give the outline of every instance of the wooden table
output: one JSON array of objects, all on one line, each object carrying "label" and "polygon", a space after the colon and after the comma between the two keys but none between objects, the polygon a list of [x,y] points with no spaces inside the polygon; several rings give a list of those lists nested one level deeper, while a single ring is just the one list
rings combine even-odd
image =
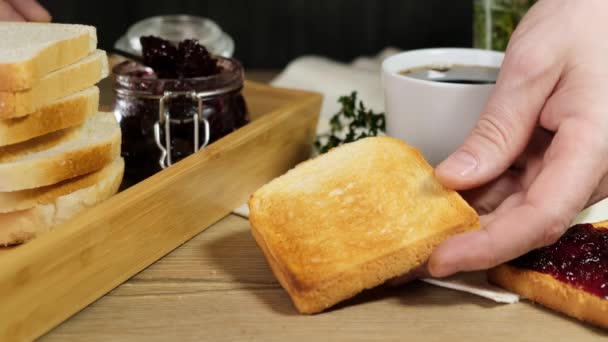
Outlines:
[{"label": "wooden table", "polygon": [[[331,311],[315,316],[302,316],[297,314],[286,294],[275,280],[249,232],[248,220],[234,215],[230,215],[93,304],[43,337],[42,341],[239,341],[247,340],[264,341],[361,341],[394,340],[457,341],[461,340],[524,341],[552,340],[577,341],[594,340],[608,337],[607,333],[524,302],[512,305],[499,305],[476,296],[435,287],[417,282],[391,289],[386,288],[368,292]],[[268,73],[261,73],[260,77],[268,78]]]},{"label": "wooden table", "polygon": [[526,303],[510,305],[498,305],[481,298],[416,282],[394,289],[384,289],[367,293],[332,311],[317,316],[301,316],[297,314],[286,294],[275,280],[249,232],[248,221],[232,214],[201,234],[69,320],[44,337],[42,341],[202,341],[240,341],[244,340],[275,341],[324,341],[339,340],[354,341],[423,339],[427,341],[470,340],[532,341],[545,340],[584,341],[608,336],[599,330]]}]

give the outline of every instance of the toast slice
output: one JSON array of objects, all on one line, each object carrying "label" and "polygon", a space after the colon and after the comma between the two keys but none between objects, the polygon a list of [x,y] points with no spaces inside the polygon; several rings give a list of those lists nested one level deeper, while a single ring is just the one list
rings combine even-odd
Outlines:
[{"label": "toast slice", "polygon": [[121,132],[115,117],[113,113],[99,112],[81,126],[67,129],[53,133],[18,144],[0,148],[0,192],[10,192],[36,188],[58,183],[64,180],[75,177],[101,169],[120,155]]},{"label": "toast slice", "polygon": [[42,77],[49,73],[74,63],[82,59],[94,51],[97,45],[97,36],[95,27],[82,25],[11,22],[0,22],[0,73],[0,91],[9,92],[14,92],[32,88]]},{"label": "toast slice", "polygon": [[53,72],[45,76],[32,88],[17,92],[0,92],[0,119],[20,117],[33,113],[42,107],[58,99],[65,97],[94,85],[104,78],[108,76],[108,60],[105,52],[101,50],[97,50],[85,58],[71,65]]},{"label": "toast slice", "polygon": [[299,311],[306,314],[318,313],[362,291],[379,285],[390,279],[406,274],[425,263],[436,246],[449,237],[462,232],[479,228],[479,216],[456,192],[446,189],[435,179],[432,168],[417,150],[396,139],[385,137],[364,139],[336,148],[325,154],[303,163],[257,190],[249,200],[250,218],[253,235],[279,281],[288,293]]},{"label": "toast slice", "polygon": [[[61,191],[61,195],[55,198],[47,197],[32,208],[16,212],[0,214],[0,246],[14,245],[26,242],[64,222],[87,209],[92,207],[109,198],[117,192],[121,183],[124,170],[124,161],[119,158],[102,170],[82,177],[71,183],[70,191]],[[64,186],[64,190],[67,190],[68,186]]]},{"label": "toast slice", "polygon": [[[498,266],[488,271],[487,275],[490,282],[517,294],[536,303],[571,317],[608,329],[608,298],[603,298],[575,286],[559,280],[553,275],[515,266],[509,263]],[[608,229],[608,220],[592,224],[597,229]],[[608,283],[608,269],[602,269],[605,283]],[[600,258],[607,255],[594,256]]]},{"label": "toast slice", "polygon": [[0,147],[18,143],[50,133],[74,126],[80,125],[92,116],[98,112],[99,100],[99,89],[96,87],[91,87],[77,93],[55,101],[26,116],[18,118],[0,120]]}]

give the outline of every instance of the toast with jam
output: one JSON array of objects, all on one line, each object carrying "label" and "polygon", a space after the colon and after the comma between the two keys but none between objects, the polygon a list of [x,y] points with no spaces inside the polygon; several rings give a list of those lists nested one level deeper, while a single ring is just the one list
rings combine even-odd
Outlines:
[{"label": "toast with jam", "polygon": [[571,227],[555,244],[532,251],[512,261],[489,270],[488,275],[489,281],[534,302],[567,315],[593,324],[608,329],[608,221],[591,224],[581,224]]}]

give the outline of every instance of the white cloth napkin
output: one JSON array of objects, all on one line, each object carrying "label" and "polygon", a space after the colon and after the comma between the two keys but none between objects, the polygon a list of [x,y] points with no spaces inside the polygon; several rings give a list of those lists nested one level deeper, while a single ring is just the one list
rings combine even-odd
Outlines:
[{"label": "white cloth napkin", "polygon": [[[318,128],[318,133],[327,132],[329,127],[329,118],[339,110],[338,98],[354,90],[358,91],[358,96],[367,106],[375,111],[384,112],[384,102],[380,76],[382,60],[400,51],[393,48],[387,48],[374,57],[361,57],[348,64],[340,63],[318,56],[307,56],[296,59],[272,82],[273,86],[314,91],[324,94],[324,98]],[[456,275],[445,279],[422,279],[427,283],[442,287],[465,292],[487,298],[500,303],[516,303],[520,298],[516,295],[491,285],[486,281],[485,272],[474,272]],[[586,210],[576,219],[576,223],[585,222],[595,222],[608,219],[608,199]],[[247,218],[249,214],[248,207],[244,205],[234,210],[234,213]]]}]

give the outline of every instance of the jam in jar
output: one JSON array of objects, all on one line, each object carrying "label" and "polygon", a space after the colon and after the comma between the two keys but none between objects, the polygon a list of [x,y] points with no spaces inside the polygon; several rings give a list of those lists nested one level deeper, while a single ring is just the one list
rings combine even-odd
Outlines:
[{"label": "jam in jar", "polygon": [[241,64],[234,59],[209,55],[205,49],[195,41],[187,40],[176,46],[155,37],[142,37],[143,55],[143,63],[127,61],[113,67],[114,85],[116,96],[114,111],[120,123],[123,135],[122,154],[126,162],[124,187],[134,184],[194,153],[248,123],[247,107],[241,92],[243,86],[244,74]]}]

